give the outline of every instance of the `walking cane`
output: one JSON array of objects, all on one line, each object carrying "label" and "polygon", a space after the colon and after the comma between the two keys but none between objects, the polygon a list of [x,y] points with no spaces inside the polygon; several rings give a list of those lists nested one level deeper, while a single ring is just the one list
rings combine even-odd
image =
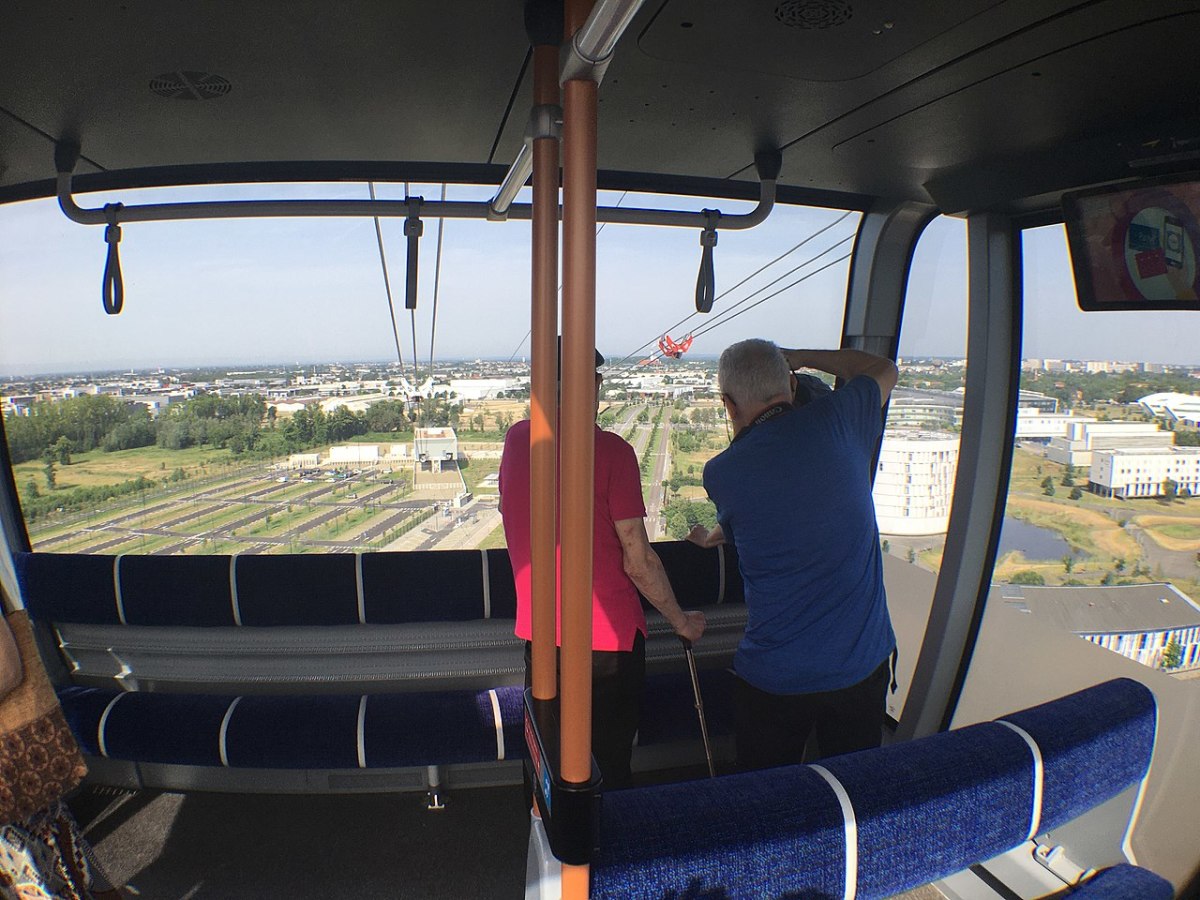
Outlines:
[{"label": "walking cane", "polygon": [[716,774],[706,721],[694,655],[691,642],[685,638],[680,637],[688,664],[694,696],[705,752],[709,776],[714,778]]}]

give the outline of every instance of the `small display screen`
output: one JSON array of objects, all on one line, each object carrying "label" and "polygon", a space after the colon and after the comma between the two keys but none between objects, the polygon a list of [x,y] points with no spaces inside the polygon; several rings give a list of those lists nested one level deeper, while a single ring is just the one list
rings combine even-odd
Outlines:
[{"label": "small display screen", "polygon": [[1156,309],[1200,309],[1196,251],[1200,236],[1200,175],[1187,180],[1161,180],[1063,195],[1063,206],[1079,304],[1083,310]]}]

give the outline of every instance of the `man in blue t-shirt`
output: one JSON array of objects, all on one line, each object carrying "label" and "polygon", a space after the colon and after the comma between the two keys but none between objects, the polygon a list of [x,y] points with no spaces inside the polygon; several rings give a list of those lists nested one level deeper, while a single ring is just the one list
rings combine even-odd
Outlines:
[{"label": "man in blue t-shirt", "polygon": [[[728,347],[721,356],[718,372],[722,398],[733,432],[732,445],[705,465],[704,486],[717,507],[718,525],[710,532],[698,526],[688,538],[707,547],[728,539],[737,547],[748,610],[746,633],[734,657],[738,681],[735,720],[739,768],[750,769],[801,762],[806,741],[814,728],[822,757],[880,745],[890,662],[895,646],[882,579],[882,560],[872,495],[872,467],[882,428],[881,410],[898,378],[893,361],[857,350],[782,350],[767,340],[746,340]],[[795,368],[813,368],[836,376],[846,383],[835,392],[806,391],[812,402],[797,406]]]}]

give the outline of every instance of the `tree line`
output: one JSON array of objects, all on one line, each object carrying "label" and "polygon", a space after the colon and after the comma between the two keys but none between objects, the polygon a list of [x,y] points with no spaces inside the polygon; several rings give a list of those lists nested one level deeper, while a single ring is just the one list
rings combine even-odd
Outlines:
[{"label": "tree line", "polygon": [[442,397],[426,398],[413,405],[399,400],[381,400],[359,413],[342,406],[328,413],[314,404],[281,421],[259,393],[233,397],[202,393],[183,402],[172,404],[155,418],[144,405],[130,403],[109,395],[88,395],[34,404],[28,415],[5,417],[5,428],[12,464],[41,459],[69,466],[71,453],[84,453],[97,449],[108,452],[151,446],[174,450],[198,446],[228,449],[234,454],[283,455],[369,433],[409,434],[413,427],[458,426],[458,409]]}]

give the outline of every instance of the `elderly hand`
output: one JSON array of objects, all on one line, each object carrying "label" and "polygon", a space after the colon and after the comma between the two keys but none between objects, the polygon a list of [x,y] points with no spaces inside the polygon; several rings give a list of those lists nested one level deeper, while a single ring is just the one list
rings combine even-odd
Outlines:
[{"label": "elderly hand", "polygon": [[724,543],[724,536],[719,526],[711,530],[697,523],[689,532],[686,537],[687,540],[701,547],[708,548]]},{"label": "elderly hand", "polygon": [[683,620],[675,626],[675,633],[681,638],[690,643],[694,642],[701,637],[706,627],[706,618],[703,612],[697,611],[683,611]]}]

